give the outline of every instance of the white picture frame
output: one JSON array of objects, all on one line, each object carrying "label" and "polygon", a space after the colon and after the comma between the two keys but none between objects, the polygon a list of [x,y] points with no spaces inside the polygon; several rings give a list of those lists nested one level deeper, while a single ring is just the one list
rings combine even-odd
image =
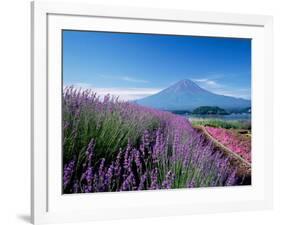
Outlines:
[{"label": "white picture frame", "polygon": [[[273,76],[272,16],[230,14],[226,13],[194,12],[189,11],[123,7],[111,7],[99,5],[37,1],[32,3],[32,125],[32,147],[31,151],[32,175],[31,219],[34,224],[125,218],[182,215],[193,213],[220,212],[231,211],[265,209],[272,208],[273,202]],[[253,185],[244,187],[200,188],[199,189],[116,193],[82,194],[67,196],[61,194],[61,152],[59,139],[61,122],[60,112],[61,98],[61,41],[60,32],[64,29],[120,31],[181,34],[205,36],[242,37],[252,38],[253,42],[252,92],[253,116]],[[87,210],[83,206],[87,205]]]}]

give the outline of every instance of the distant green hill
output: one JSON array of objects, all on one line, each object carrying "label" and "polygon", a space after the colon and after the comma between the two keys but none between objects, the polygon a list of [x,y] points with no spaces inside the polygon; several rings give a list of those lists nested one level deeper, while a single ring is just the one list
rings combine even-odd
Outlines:
[{"label": "distant green hill", "polygon": [[225,110],[219,107],[215,106],[202,106],[197,108],[192,111],[192,114],[209,115],[228,115],[229,113]]}]

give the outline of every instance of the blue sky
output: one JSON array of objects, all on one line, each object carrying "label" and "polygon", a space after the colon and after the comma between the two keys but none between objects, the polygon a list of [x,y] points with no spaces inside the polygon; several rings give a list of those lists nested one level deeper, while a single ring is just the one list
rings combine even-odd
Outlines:
[{"label": "blue sky", "polygon": [[71,85],[94,89],[101,95],[108,93],[115,95],[119,95],[123,100],[130,100],[144,97],[155,93],[182,79],[188,79],[192,80],[202,87],[210,91],[220,94],[251,99],[251,39],[217,38],[167,35],[143,34],[128,34],[104,32],[63,31],[63,79],[64,85]]}]

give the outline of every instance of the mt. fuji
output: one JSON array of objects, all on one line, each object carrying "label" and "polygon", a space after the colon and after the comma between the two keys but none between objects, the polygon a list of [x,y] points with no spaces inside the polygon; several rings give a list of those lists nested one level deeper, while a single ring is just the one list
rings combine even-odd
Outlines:
[{"label": "mt. fuji", "polygon": [[180,81],[161,91],[155,94],[135,101],[137,104],[154,108],[165,110],[192,110],[198,107],[203,106],[217,106],[224,109],[239,109],[246,108],[251,106],[251,101],[249,100],[216,94],[206,90],[202,88],[192,81],[187,79]]}]

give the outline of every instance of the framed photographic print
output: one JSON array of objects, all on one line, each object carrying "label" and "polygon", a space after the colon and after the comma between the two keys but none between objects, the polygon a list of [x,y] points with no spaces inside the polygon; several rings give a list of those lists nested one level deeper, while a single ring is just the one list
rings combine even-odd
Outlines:
[{"label": "framed photographic print", "polygon": [[68,3],[40,2],[32,2],[32,138],[32,219],[34,224],[58,222],[158,216],[165,215],[181,215],[191,213],[218,212],[272,208],[272,191],[273,133],[272,17],[267,16],[246,15],[155,9],[130,8]]}]

